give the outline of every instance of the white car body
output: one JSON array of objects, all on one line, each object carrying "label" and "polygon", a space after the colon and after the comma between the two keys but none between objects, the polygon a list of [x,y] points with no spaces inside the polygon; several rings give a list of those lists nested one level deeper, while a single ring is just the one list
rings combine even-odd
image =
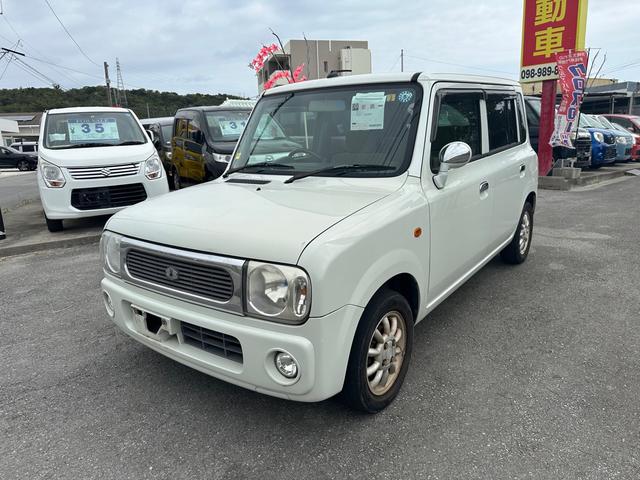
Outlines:
[{"label": "white car body", "polygon": [[[40,165],[49,164],[59,167],[64,175],[65,183],[62,188],[52,188],[46,185],[42,176],[42,168],[38,168],[37,181],[41,200],[46,217],[53,220],[88,217],[113,214],[127,207],[123,206],[109,208],[79,209],[72,206],[72,194],[75,189],[83,190],[87,189],[135,184],[143,184],[147,199],[169,192],[166,174],[152,180],[146,178],[144,171],[144,162],[156,153],[155,147],[145,134],[146,143],[139,145],[112,146],[55,150],[47,147],[44,140],[46,120],[49,115],[69,113],[102,113],[119,112],[131,114],[143,132],[145,132],[134,112],[128,109],[112,107],[74,107],[49,110],[43,114],[38,153]],[[121,169],[127,166],[133,166],[124,173]]]},{"label": "white car body", "polygon": [[[170,253],[188,256],[194,251],[244,263],[246,259],[296,266],[308,273],[312,287],[310,317],[300,325],[276,323],[214,306],[201,304],[106,272],[101,287],[109,299],[107,309],[115,324],[134,339],[173,359],[215,377],[266,394],[301,401],[320,401],[341,392],[354,336],[364,310],[380,287],[393,281],[404,287],[415,318],[418,322],[512,241],[525,201],[535,202],[538,177],[537,157],[530,146],[526,130],[518,145],[451,171],[444,189],[436,188],[429,163],[431,129],[436,92],[443,89],[501,89],[522,97],[519,84],[507,80],[461,75],[393,74],[352,76],[299,83],[276,88],[274,92],[293,91],[339,85],[354,85],[389,82],[419,82],[423,90],[423,101],[410,166],[401,176],[382,178],[313,177],[287,184],[282,183],[288,176],[237,173],[232,177],[271,181],[264,185],[229,183],[223,178],[127,209],[111,218],[105,229],[152,248],[169,249]],[[184,343],[176,322],[184,322],[235,337],[242,346],[243,360],[239,364]],[[293,381],[281,376],[273,365],[274,351],[286,351],[295,357],[301,373]],[[149,312],[163,319],[163,335],[150,335],[134,309]],[[488,149],[488,135],[485,127],[481,144]],[[492,185],[488,193],[481,190],[483,182]]]}]

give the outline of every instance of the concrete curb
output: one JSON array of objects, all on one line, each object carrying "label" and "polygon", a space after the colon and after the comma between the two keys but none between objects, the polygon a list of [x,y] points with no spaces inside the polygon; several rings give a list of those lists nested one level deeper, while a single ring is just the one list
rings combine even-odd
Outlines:
[{"label": "concrete curb", "polygon": [[600,172],[587,176],[582,176],[576,179],[567,179],[563,177],[555,176],[539,177],[539,188],[542,189],[567,191],[572,189],[574,187],[583,187],[609,181],[613,179],[624,177],[627,173],[622,170],[617,171],[608,171]]},{"label": "concrete curb", "polygon": [[12,256],[19,255],[52,249],[57,249],[98,243],[101,237],[101,233],[66,239],[54,240],[31,244],[11,246],[3,248],[0,242],[0,259]]}]

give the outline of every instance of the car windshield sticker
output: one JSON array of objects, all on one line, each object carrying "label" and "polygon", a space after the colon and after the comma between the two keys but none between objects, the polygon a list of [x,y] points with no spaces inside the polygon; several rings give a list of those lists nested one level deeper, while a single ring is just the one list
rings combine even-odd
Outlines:
[{"label": "car windshield sticker", "polygon": [[247,123],[246,120],[232,120],[218,119],[218,123],[222,136],[239,136],[242,132]]},{"label": "car windshield sticker", "polygon": [[358,93],[353,96],[351,104],[351,131],[372,130],[380,130],[384,128],[384,113],[386,96],[384,92],[372,92],[368,93]]},{"label": "car windshield sticker", "polygon": [[406,103],[410,102],[413,98],[413,92],[408,90],[406,90],[401,92],[398,96],[398,101],[402,103]]},{"label": "car windshield sticker", "polygon": [[52,133],[50,134],[49,135],[49,141],[62,141],[66,140],[67,133]]},{"label": "car windshield sticker", "polygon": [[115,118],[93,118],[91,119],[68,119],[69,140],[72,142],[82,142],[94,140],[120,140],[117,124]]}]

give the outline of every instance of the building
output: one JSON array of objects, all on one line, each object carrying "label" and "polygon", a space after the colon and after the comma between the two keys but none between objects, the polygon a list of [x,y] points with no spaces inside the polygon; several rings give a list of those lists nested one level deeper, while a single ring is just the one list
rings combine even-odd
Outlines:
[{"label": "building", "polygon": [[610,113],[640,115],[640,82],[623,82],[607,85],[591,86],[587,89],[585,97],[583,101],[582,110],[587,113]]},{"label": "building", "polygon": [[18,127],[18,132],[10,132],[4,135],[4,145],[10,145],[11,143],[23,141],[26,142],[38,141],[40,130],[40,125],[42,118],[42,112],[36,112],[32,113],[0,113],[0,120],[7,120],[16,122]]},{"label": "building", "polygon": [[[337,72],[341,75],[371,74],[371,52],[368,47],[368,41],[331,40],[291,40],[284,45],[284,51],[279,50],[274,53],[266,60],[262,69],[257,72],[258,88],[261,93],[265,84],[278,70],[293,70],[300,65],[304,64],[303,73],[309,80],[314,79],[325,78],[332,71]],[[277,86],[286,83],[287,79],[278,79]]]},{"label": "building", "polygon": [[18,125],[16,121],[3,118],[0,117],[0,145],[6,146],[13,142],[9,141],[6,141],[4,136],[8,136],[8,138],[12,138],[12,135],[19,133]]}]

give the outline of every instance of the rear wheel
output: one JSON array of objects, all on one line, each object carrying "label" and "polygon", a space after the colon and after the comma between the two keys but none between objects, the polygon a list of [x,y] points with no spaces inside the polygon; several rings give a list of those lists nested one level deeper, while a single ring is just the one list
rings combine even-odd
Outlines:
[{"label": "rear wheel", "polygon": [[45,218],[48,230],[51,232],[58,232],[63,230],[63,221],[58,219],[49,219],[45,214]]},{"label": "rear wheel", "polygon": [[532,204],[527,201],[524,206],[518,226],[511,242],[501,253],[502,259],[507,263],[515,265],[523,263],[526,259],[530,249],[533,231],[533,224],[534,210]]},{"label": "rear wheel", "polygon": [[26,171],[30,170],[30,165],[28,161],[26,160],[20,160],[17,165],[18,170],[21,171]]},{"label": "rear wheel", "polygon": [[412,348],[414,318],[410,307],[404,296],[392,290],[386,289],[377,293],[365,310],[353,340],[342,396],[352,408],[369,413],[376,413],[387,407],[398,395],[409,365]]}]

